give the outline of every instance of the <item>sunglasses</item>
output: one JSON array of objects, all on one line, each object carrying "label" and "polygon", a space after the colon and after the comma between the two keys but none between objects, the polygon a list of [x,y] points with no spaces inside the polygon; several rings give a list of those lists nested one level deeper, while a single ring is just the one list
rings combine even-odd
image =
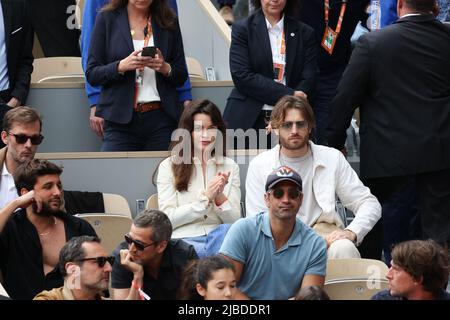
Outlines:
[{"label": "sunglasses", "polygon": [[307,121],[286,121],[281,124],[280,127],[285,130],[289,130],[292,129],[292,128],[295,123],[296,128],[299,129],[303,129],[308,127],[308,125]]},{"label": "sunglasses", "polygon": [[105,266],[106,262],[109,262],[111,266],[114,264],[115,258],[114,256],[108,256],[106,257],[102,256],[100,257],[86,258],[78,260],[76,260],[80,262],[89,261],[93,261],[97,263],[100,268],[101,266],[101,268]]},{"label": "sunglasses", "polygon": [[147,247],[157,244],[157,242],[154,242],[150,244],[146,244],[138,240],[133,239],[129,234],[127,234],[123,236],[128,245],[134,244],[137,250],[142,251]]},{"label": "sunglasses", "polygon": [[[293,200],[298,199],[301,193],[301,191],[297,188],[289,188],[287,192],[288,193],[288,197]],[[269,192],[270,193],[277,199],[282,199],[285,193],[283,189],[279,188],[276,188]]]},{"label": "sunglasses", "polygon": [[28,136],[24,134],[15,134],[10,132],[7,134],[14,136],[18,144],[25,144],[30,138],[30,140],[33,145],[37,145],[41,144],[44,138],[45,137],[41,135],[29,136]]}]

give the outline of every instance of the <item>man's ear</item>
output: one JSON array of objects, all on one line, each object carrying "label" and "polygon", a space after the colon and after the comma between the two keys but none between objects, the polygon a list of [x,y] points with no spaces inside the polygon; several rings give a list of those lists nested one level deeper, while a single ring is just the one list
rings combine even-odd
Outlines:
[{"label": "man's ear", "polygon": [[7,132],[3,130],[1,133],[1,138],[4,144],[7,145],[8,145],[8,141],[7,136],[8,138],[8,134]]},{"label": "man's ear", "polygon": [[164,240],[159,243],[158,244],[156,248],[157,252],[161,254],[162,253],[163,253],[166,248],[168,244],[168,241]]},{"label": "man's ear", "polygon": [[417,278],[414,278],[414,283],[418,285],[422,286],[423,282],[423,277],[422,275]]},{"label": "man's ear", "polygon": [[23,187],[24,188],[21,188],[20,192],[20,196],[21,196],[29,192],[29,190],[27,190],[27,189]]},{"label": "man's ear", "polygon": [[269,207],[269,193],[266,192],[264,195],[264,198],[266,206]]},{"label": "man's ear", "polygon": [[401,15],[401,10],[402,10],[404,5],[403,0],[398,0],[397,3],[397,14],[399,18]]},{"label": "man's ear", "polygon": [[78,273],[80,266],[72,262],[67,262],[65,265],[65,269],[67,274],[70,275],[76,275],[74,274]]}]

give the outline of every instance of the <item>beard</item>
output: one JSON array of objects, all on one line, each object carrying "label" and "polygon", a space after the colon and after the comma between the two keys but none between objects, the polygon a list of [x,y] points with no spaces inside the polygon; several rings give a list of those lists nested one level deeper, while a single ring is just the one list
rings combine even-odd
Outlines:
[{"label": "beard", "polygon": [[290,140],[289,137],[285,137],[281,135],[279,137],[280,145],[284,148],[288,150],[298,150],[304,148],[307,144],[309,139],[309,135],[306,135],[303,137],[299,135],[295,136],[299,139],[295,141]]},{"label": "beard", "polygon": [[57,214],[60,210],[58,207],[58,209],[54,209],[50,206],[48,202],[42,202],[42,204],[41,211],[38,212],[37,204],[34,201],[32,204],[34,212],[36,213],[36,215],[44,217],[53,216]]}]

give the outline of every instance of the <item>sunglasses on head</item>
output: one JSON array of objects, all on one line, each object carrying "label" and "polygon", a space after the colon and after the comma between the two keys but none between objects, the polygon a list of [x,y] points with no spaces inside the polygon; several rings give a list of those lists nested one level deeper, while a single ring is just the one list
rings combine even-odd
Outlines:
[{"label": "sunglasses on head", "polygon": [[100,268],[101,266],[101,268],[105,266],[106,262],[109,262],[111,266],[114,264],[115,258],[114,256],[106,256],[108,257],[100,256],[102,257],[98,257],[86,258],[78,260],[78,261],[82,262],[87,261],[93,261],[97,263]]},{"label": "sunglasses on head", "polygon": [[[287,192],[288,193],[288,197],[293,200],[296,199],[300,196],[301,192],[298,188],[289,188]],[[285,194],[284,189],[280,188],[276,188],[269,192],[270,193],[277,199],[281,199],[284,195]]]},{"label": "sunglasses on head", "polygon": [[292,128],[295,123],[296,128],[299,129],[303,129],[308,127],[308,125],[307,121],[303,121],[305,120],[301,121],[287,121],[282,123],[280,127],[283,129],[288,130],[292,129]]},{"label": "sunglasses on head", "polygon": [[137,250],[142,251],[147,247],[157,244],[157,242],[153,242],[150,244],[146,244],[138,240],[133,239],[129,234],[127,234],[123,236],[128,245],[134,244]]},{"label": "sunglasses on head", "polygon": [[30,140],[33,145],[37,145],[41,144],[44,138],[45,137],[41,135],[29,136],[28,136],[24,134],[15,134],[10,132],[7,134],[14,136],[18,144],[25,144],[30,138]]}]

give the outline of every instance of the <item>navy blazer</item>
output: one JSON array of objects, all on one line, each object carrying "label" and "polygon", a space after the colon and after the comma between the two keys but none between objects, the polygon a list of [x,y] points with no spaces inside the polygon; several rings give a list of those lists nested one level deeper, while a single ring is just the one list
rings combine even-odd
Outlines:
[{"label": "navy blazer", "polygon": [[29,92],[31,76],[33,69],[33,56],[32,52],[33,44],[33,32],[30,21],[26,4],[23,0],[1,0],[4,21],[6,50],[10,92],[10,95],[20,100],[23,106],[26,101]]},{"label": "navy blazer", "polygon": [[[119,62],[128,56],[134,51],[126,6],[116,10],[101,12],[97,16],[91,39],[87,63],[86,76],[90,84],[94,86],[102,86],[101,92],[95,115],[109,121],[124,124],[128,123],[132,120],[135,79],[135,71],[129,71],[122,75],[118,73],[117,68]],[[181,114],[182,106],[179,102],[176,87],[182,85],[188,77],[180,29],[177,19],[175,23],[176,27],[173,31],[160,27],[153,19],[152,24],[155,46],[159,48],[163,55],[166,62],[171,65],[172,71],[170,77],[166,77],[156,71],[156,79],[157,89],[161,98],[162,110],[177,123]]]},{"label": "navy blazer", "polygon": [[274,75],[272,55],[266,21],[262,10],[258,10],[248,18],[233,24],[230,52],[230,68],[235,87],[230,94],[224,113],[224,118],[227,123],[228,128],[235,129],[241,128],[245,130],[253,127],[264,104],[275,105],[278,100],[286,95],[291,95],[300,90],[306,93],[311,100],[318,72],[317,61],[318,43],[312,28],[285,15],[284,22],[284,30],[286,41],[286,85],[281,84],[274,81]]}]

